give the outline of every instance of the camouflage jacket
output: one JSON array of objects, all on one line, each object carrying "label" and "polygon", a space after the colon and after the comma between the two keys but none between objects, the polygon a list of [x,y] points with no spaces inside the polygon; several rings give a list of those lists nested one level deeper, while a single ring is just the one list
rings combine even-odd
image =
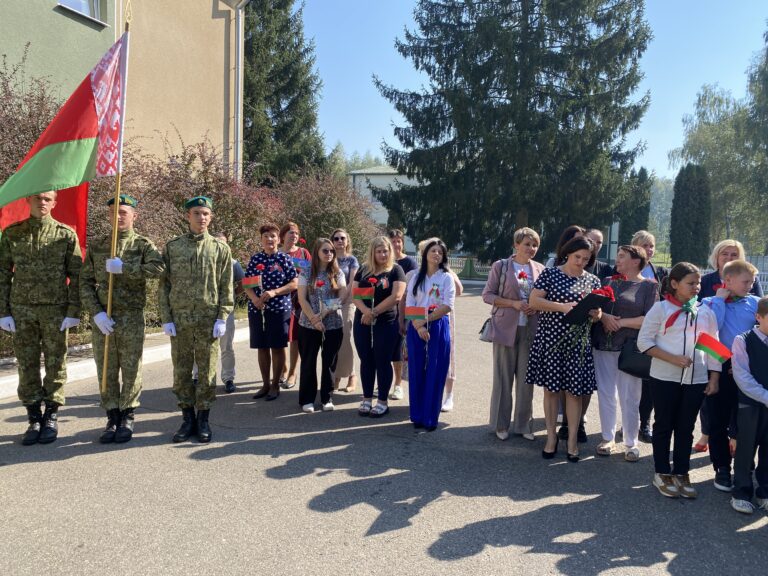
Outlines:
[{"label": "camouflage jacket", "polygon": [[190,232],[167,242],[164,252],[165,269],[160,279],[159,302],[160,314],[162,323],[191,323],[206,318],[225,320],[233,310],[232,258],[229,246],[206,233],[196,235]]},{"label": "camouflage jacket", "polygon": [[[118,232],[117,255],[123,262],[123,273],[114,275],[113,286],[113,299],[112,312],[117,315],[123,310],[143,310],[146,304],[146,291],[147,279],[160,276],[164,268],[163,257],[151,241],[132,230],[123,232]],[[89,243],[80,277],[80,294],[83,305],[93,316],[100,312],[106,311],[108,292],[109,275],[106,271],[105,263],[111,254],[111,235],[94,240]]]},{"label": "camouflage jacket", "polygon": [[12,307],[22,305],[67,305],[66,317],[78,318],[80,314],[80,299],[78,287],[82,258],[77,236],[73,229],[55,220],[50,215],[40,219],[30,218],[7,227],[0,238],[0,317],[12,315]]}]

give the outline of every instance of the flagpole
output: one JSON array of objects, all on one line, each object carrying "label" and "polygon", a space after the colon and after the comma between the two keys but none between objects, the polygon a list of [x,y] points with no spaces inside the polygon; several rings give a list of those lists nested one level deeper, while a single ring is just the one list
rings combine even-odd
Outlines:
[{"label": "flagpole", "polygon": [[[118,151],[118,166],[113,207],[112,232],[110,258],[114,259],[117,253],[118,225],[122,169],[122,140],[123,123],[121,122],[120,129],[121,133],[120,142],[120,147]],[[126,40],[125,55],[125,70],[126,80],[121,94],[122,104],[121,109],[124,115],[127,84],[128,47],[129,43],[127,36],[132,18],[131,9],[131,0],[128,0],[124,11]],[[110,334],[105,334],[104,351],[100,389],[102,395],[106,394],[107,386]],[[109,273],[106,315],[111,319],[112,315],[114,274]]]}]

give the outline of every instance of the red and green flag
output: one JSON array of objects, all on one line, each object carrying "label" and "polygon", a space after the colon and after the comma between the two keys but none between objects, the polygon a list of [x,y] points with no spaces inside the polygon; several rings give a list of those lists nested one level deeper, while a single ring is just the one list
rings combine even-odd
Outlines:
[{"label": "red and green flag", "polygon": [[249,277],[245,277],[242,282],[242,286],[244,289],[247,288],[254,289],[261,288],[262,284],[262,280],[261,276],[251,276]]},{"label": "red and green flag", "polygon": [[371,287],[358,287],[353,289],[352,294],[354,300],[374,300],[375,288]]},{"label": "red and green flag", "polygon": [[428,312],[426,307],[420,306],[407,306],[405,310],[405,318],[408,320],[426,320]]},{"label": "red and green flag", "polygon": [[731,358],[732,354],[729,349],[715,338],[706,333],[701,333],[698,338],[695,347],[695,349],[702,351],[709,355],[716,360],[722,363]]},{"label": "red and green flag", "polygon": [[25,197],[44,192],[59,191],[53,216],[76,229],[82,246],[85,240],[85,224],[87,220],[87,183],[95,177],[116,176],[122,169],[122,152],[128,53],[128,33],[126,32],[109,50],[76,89],[26,155],[13,175],[0,186],[0,224],[2,228],[29,215]]}]

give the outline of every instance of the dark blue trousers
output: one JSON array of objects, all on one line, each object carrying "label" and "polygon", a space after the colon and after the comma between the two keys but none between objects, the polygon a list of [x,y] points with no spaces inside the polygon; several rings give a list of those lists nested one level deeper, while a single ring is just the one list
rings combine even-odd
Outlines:
[{"label": "dark blue trousers", "polygon": [[710,459],[715,471],[721,468],[731,469],[731,460],[729,441],[729,435],[736,436],[735,429],[735,417],[738,404],[738,388],[730,372],[731,364],[730,360],[723,364],[722,371],[719,381],[719,392],[706,398],[706,405],[709,428],[709,447]]},{"label": "dark blue trousers", "polygon": [[[360,361],[360,376],[364,398],[372,398],[375,384],[378,380],[378,399],[387,404],[388,395],[392,384],[393,376],[392,360],[396,347],[400,341],[399,336],[397,319],[390,322],[380,319],[372,326],[362,325],[360,311],[356,311],[353,325],[353,338]],[[373,328],[373,340],[370,334]]]},{"label": "dark blue trousers", "polygon": [[429,324],[430,339],[428,343],[421,339],[410,322],[408,326],[407,337],[410,416],[412,422],[428,428],[437,426],[442,403],[443,392],[450,363],[450,330],[448,317],[445,316]]},{"label": "dark blue trousers", "polygon": [[734,481],[733,498],[751,500],[753,493],[752,466],[754,461],[755,447],[757,447],[758,461],[755,476],[758,486],[756,496],[762,499],[768,498],[768,408],[762,405],[757,406],[738,404],[737,413],[738,428],[736,452],[734,462]]}]

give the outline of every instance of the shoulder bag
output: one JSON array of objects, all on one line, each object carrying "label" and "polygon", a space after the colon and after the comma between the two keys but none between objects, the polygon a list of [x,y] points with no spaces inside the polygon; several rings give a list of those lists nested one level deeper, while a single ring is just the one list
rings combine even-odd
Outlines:
[{"label": "shoulder bag", "polygon": [[637,347],[637,340],[633,338],[625,340],[620,352],[618,362],[618,369],[637,378],[646,379],[650,378],[650,372],[652,357],[639,351]]}]

